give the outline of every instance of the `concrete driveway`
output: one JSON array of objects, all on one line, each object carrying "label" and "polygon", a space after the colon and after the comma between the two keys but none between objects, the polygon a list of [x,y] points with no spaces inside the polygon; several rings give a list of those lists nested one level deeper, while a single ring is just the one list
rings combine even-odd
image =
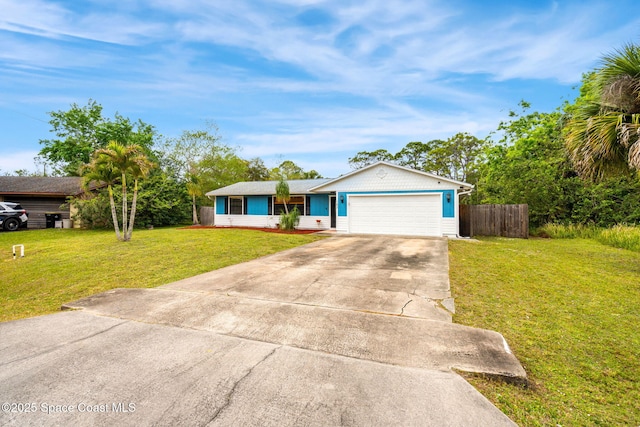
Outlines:
[{"label": "concrete driveway", "polygon": [[117,289],[65,305],[80,310],[0,324],[0,425],[50,424],[137,425],[423,425],[428,426],[515,425],[457,374],[451,368],[503,377],[511,381],[525,381],[525,373],[499,333],[452,324],[446,240],[379,236],[336,237],[152,289]]}]

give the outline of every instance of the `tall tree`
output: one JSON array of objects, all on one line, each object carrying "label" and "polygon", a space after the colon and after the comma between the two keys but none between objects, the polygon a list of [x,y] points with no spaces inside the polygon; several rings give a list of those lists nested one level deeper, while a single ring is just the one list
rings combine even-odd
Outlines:
[{"label": "tall tree", "polygon": [[475,183],[478,167],[482,160],[483,155],[488,144],[486,140],[482,140],[468,133],[458,133],[445,141],[437,140],[431,142],[431,150],[424,168],[428,171],[459,181]]},{"label": "tall tree", "polygon": [[565,139],[569,154],[577,170],[582,177],[597,180],[620,173],[627,174],[632,170],[640,170],[640,45],[629,44],[602,58],[600,67],[586,77],[583,83],[582,102],[577,102],[575,108],[569,110],[570,117],[565,128]]},{"label": "tall tree", "polygon": [[323,178],[316,170],[306,171],[294,162],[290,160],[284,160],[276,167],[272,168],[269,172],[269,178],[272,180],[279,180],[282,178],[288,180],[311,179]]},{"label": "tall tree", "polygon": [[139,120],[135,122],[116,113],[113,120],[102,116],[103,107],[94,100],[89,100],[86,106],[79,106],[74,103],[68,111],[61,110],[50,112],[51,119],[49,122],[52,127],[51,132],[55,134],[55,138],[39,140],[43,147],[39,154],[42,159],[50,164],[55,175],[78,176],[80,172],[80,168],[91,161],[92,154],[98,149],[103,148],[112,140],[124,145],[135,144],[140,146],[149,154],[155,134],[154,127]]},{"label": "tall tree", "polygon": [[371,152],[363,151],[359,152],[353,157],[348,159],[350,166],[354,169],[360,169],[367,166],[375,163],[379,161],[392,161],[396,157],[385,149],[379,149]]},{"label": "tall tree", "polygon": [[108,193],[113,225],[117,239],[122,240],[116,208],[114,197],[113,187],[120,176],[119,172],[110,161],[109,157],[100,155],[96,151],[90,163],[82,166],[80,171],[83,178],[83,188],[88,188],[92,182],[103,183],[107,185]]},{"label": "tall tree", "polygon": [[188,193],[191,198],[192,204],[192,223],[195,225],[199,224],[199,221],[197,211],[197,198],[203,195],[204,191],[199,181],[199,177],[196,175],[191,175],[187,178],[190,180],[186,183],[186,188]]},{"label": "tall tree", "polygon": [[[137,145],[129,145],[119,152],[116,152],[117,157],[113,158],[116,165],[120,165],[123,188],[123,204],[126,204],[126,175],[130,174],[134,181],[134,190],[132,198],[128,227],[125,236],[125,241],[130,240],[132,235],[136,213],[139,188],[139,181],[148,176],[151,170],[156,166],[147,156],[143,151],[141,146]],[[118,144],[115,149],[123,146]],[[123,217],[123,225],[126,223]],[[112,146],[109,144],[107,148],[108,149]]]},{"label": "tall tree", "polygon": [[[519,204],[528,204],[531,226],[539,226],[548,222],[561,221],[569,215],[574,202],[577,188],[581,184],[573,172],[565,151],[561,135],[560,112],[544,113],[533,112],[526,114],[511,113],[511,120],[501,123],[499,127],[503,137],[499,142],[487,150],[487,159],[481,168],[474,198],[476,203]],[[524,113],[528,108],[528,104],[522,103]]]},{"label": "tall tree", "polygon": [[165,158],[167,164],[184,184],[191,198],[192,204],[192,210],[193,224],[198,224],[197,205],[208,202],[202,196],[207,191],[247,179],[250,163],[239,157],[234,149],[220,142],[221,138],[215,125],[209,124],[205,130],[183,131],[180,137],[173,139],[166,140],[163,148],[166,153]]},{"label": "tall tree", "polygon": [[392,154],[385,149],[379,149],[371,152],[363,151],[350,158],[349,162],[352,168],[357,169],[364,167],[379,161],[390,161],[406,167],[433,173],[456,180],[475,183],[469,179],[476,179],[478,165],[481,163],[483,154],[488,142],[467,133],[459,133],[446,140],[432,140],[426,143],[416,141],[410,142],[397,153]]},{"label": "tall tree", "polygon": [[[418,170],[424,170],[427,163],[430,151],[431,151],[435,141],[427,143],[423,143],[418,141],[410,142],[401,150],[393,156],[393,160],[399,164],[405,166]],[[381,160],[385,160],[383,157]]]},{"label": "tall tree", "polygon": [[269,169],[265,166],[264,162],[261,158],[257,157],[256,158],[250,159],[247,164],[247,180],[252,181],[265,181],[269,179]]},{"label": "tall tree", "polygon": [[[114,227],[118,240],[127,241],[131,239],[135,219],[139,180],[147,176],[154,165],[148,158],[139,145],[123,145],[115,141],[109,143],[106,148],[96,150],[92,160],[87,166],[83,168],[85,184],[95,181],[107,183]],[[122,188],[122,233],[121,235],[115,204],[112,186],[119,181]],[[128,206],[127,177],[131,177],[133,181],[133,196],[130,211]]]}]

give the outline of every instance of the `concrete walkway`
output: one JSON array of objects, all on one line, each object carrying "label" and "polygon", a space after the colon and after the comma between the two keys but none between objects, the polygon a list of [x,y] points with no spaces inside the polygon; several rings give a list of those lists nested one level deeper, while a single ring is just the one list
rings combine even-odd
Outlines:
[{"label": "concrete walkway", "polygon": [[[447,240],[361,236],[336,237],[153,289],[118,289],[65,305],[83,310],[0,324],[0,402],[36,403],[36,412],[0,412],[0,424],[175,425],[456,425],[513,425],[513,423],[450,368],[499,376],[512,381],[525,381],[525,373],[499,333],[455,325],[445,307],[453,308],[449,287]],[[45,413],[50,405],[68,405],[74,412]]]}]

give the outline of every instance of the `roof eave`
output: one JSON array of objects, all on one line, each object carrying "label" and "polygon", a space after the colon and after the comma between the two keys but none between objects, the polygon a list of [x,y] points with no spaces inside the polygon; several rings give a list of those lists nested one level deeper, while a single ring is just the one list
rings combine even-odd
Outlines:
[{"label": "roof eave", "polygon": [[75,194],[70,194],[55,192],[0,192],[0,195],[5,196],[44,196],[51,197],[55,196],[60,197],[67,197],[77,195]]}]

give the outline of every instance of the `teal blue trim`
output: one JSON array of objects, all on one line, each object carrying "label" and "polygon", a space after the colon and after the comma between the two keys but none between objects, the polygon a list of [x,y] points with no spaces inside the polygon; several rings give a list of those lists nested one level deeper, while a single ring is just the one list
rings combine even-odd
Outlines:
[{"label": "teal blue trim", "polygon": [[350,194],[361,194],[359,193],[352,193],[338,192],[337,195],[336,201],[338,208],[338,216],[341,217],[347,216],[347,195]]},{"label": "teal blue trim", "polygon": [[246,209],[247,215],[269,215],[269,205],[268,201],[270,196],[247,196],[246,201],[247,205]]},{"label": "teal blue trim", "polygon": [[216,214],[222,215],[226,214],[227,210],[226,208],[227,204],[227,196],[216,196],[216,203],[215,201],[216,207]]},{"label": "teal blue trim", "polygon": [[329,216],[329,195],[309,195],[310,203],[310,211],[308,214],[312,216]]},{"label": "teal blue trim", "polygon": [[[442,202],[443,206],[443,210],[442,214],[443,218],[451,218],[455,217],[455,190],[446,190],[442,192],[443,194]],[[446,200],[448,196],[449,200]]]},{"label": "teal blue trim", "polygon": [[[405,191],[400,190],[396,191],[386,191],[382,192],[378,191],[356,192],[343,192],[337,193],[338,212],[338,216],[342,217],[347,216],[347,195],[372,194],[378,194],[382,195],[389,194],[404,194],[427,193],[442,193],[442,214],[443,218],[451,218],[455,217],[455,190],[409,190]],[[450,194],[450,200],[447,202],[447,194]],[[343,201],[341,203],[341,196]]]}]

